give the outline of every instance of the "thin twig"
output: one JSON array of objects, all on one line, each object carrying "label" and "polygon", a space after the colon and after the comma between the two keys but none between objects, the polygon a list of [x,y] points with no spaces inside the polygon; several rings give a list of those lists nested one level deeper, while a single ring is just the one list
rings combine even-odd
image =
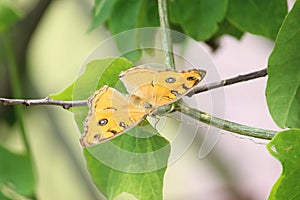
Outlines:
[{"label": "thin twig", "polygon": [[65,109],[68,109],[72,107],[85,106],[87,105],[87,100],[68,101],[56,100],[54,100],[48,97],[41,99],[14,99],[0,98],[0,105],[5,105],[3,106],[12,105],[23,105],[27,106],[42,105],[52,105],[61,106]]},{"label": "thin twig", "polygon": [[264,69],[243,75],[239,75],[235,77],[223,80],[219,82],[216,82],[212,83],[202,86],[195,88],[195,89],[186,95],[189,96],[189,97],[193,95],[213,89],[225,86],[231,85],[237,83],[254,79],[264,77],[267,75],[267,68]]},{"label": "thin twig", "polygon": [[175,65],[173,52],[171,35],[169,26],[168,11],[168,0],[158,0],[158,5],[160,24],[161,29],[162,43],[163,49],[165,56],[165,63],[167,68],[171,69],[175,69]]},{"label": "thin twig", "polygon": [[213,116],[206,113],[190,107],[184,104],[181,104],[175,109],[195,119],[212,126],[235,133],[246,136],[257,138],[270,140],[271,139],[275,136],[276,132],[276,131],[262,129],[248,126],[232,122],[222,119]]},{"label": "thin twig", "polygon": [[[17,105],[22,104],[27,106],[40,105],[54,105],[61,106],[66,109],[68,109],[71,107],[86,106],[88,101],[84,100],[68,101],[54,100],[48,97],[47,97],[43,99],[16,99],[0,98],[0,105]],[[226,79],[219,82],[208,84],[197,88],[193,91],[186,96],[190,96],[217,88],[234,84],[241,82],[250,80],[266,76],[267,75],[267,71],[268,70],[265,69],[247,74],[237,76],[237,77]]]}]

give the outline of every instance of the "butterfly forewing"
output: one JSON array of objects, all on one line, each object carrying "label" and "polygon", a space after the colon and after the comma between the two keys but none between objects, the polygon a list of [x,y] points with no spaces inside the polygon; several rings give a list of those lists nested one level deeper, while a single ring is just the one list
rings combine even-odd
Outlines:
[{"label": "butterfly forewing", "polygon": [[144,99],[149,103],[155,108],[171,103],[179,99],[188,93],[193,88],[203,79],[205,75],[205,71],[197,69],[193,69],[185,71],[180,71],[168,70],[160,71],[144,66],[138,66],[130,69],[120,74],[120,78],[126,87],[129,93],[134,95],[139,96]]}]

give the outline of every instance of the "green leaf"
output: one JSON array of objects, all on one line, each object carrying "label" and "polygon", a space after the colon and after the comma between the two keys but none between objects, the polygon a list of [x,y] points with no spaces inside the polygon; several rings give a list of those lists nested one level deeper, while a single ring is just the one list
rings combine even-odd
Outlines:
[{"label": "green leaf", "polygon": [[218,23],[224,19],[226,13],[227,5],[228,0],[192,0],[188,1],[184,0],[177,0],[175,1],[169,1],[169,6],[170,18],[171,22],[175,24],[179,24],[183,29],[184,33],[195,39],[199,41],[209,39],[218,29]]},{"label": "green leaf", "polygon": [[111,16],[109,20],[109,27],[113,34],[115,34],[128,30],[136,28],[140,9],[142,5],[143,1],[139,0],[125,0],[127,1],[122,0],[118,0],[115,5]]},{"label": "green leaf", "polygon": [[282,171],[281,175],[273,187],[269,196],[269,200],[289,200],[300,199],[300,178],[299,180],[300,174],[300,129],[292,129],[290,130],[286,130],[278,133],[273,139],[267,146],[270,153],[281,162],[282,166]]},{"label": "green leaf", "polygon": [[[138,19],[143,2],[144,1],[138,0],[118,0],[113,8],[111,16],[109,20],[109,27],[112,33],[113,34],[117,34],[121,32],[137,28],[138,24]],[[130,34],[126,34],[119,38],[117,36],[115,39],[118,47],[120,51],[124,54],[122,56],[131,60],[134,61],[138,60],[141,56],[141,52],[139,49],[138,31],[135,31]]]},{"label": "green leaf", "polygon": [[33,171],[32,163],[31,159],[29,155],[21,155],[15,154],[0,146],[0,196],[6,197],[11,200],[12,196],[24,196],[29,198],[34,197],[35,193],[35,179]]},{"label": "green leaf", "polygon": [[273,118],[277,125],[283,128],[286,127],[300,128],[300,58],[299,54],[300,50],[300,1],[296,1],[294,6],[284,21],[281,29],[275,42],[275,46],[273,51],[269,58],[268,65],[268,78],[266,92],[266,96],[269,110]]},{"label": "green leaf", "polygon": [[[144,126],[140,125],[121,135],[109,141],[84,150],[85,155],[89,169],[94,180],[99,189],[110,199],[114,198],[124,192],[132,194],[141,199],[162,199],[162,195],[163,179],[167,164],[170,148],[169,144],[165,139],[158,135],[154,129],[145,121]],[[84,73],[70,86],[67,89],[56,95],[50,96],[55,99],[71,100],[76,99],[85,99],[93,93],[97,89],[105,84],[112,87],[116,87],[120,90],[124,91],[124,87],[119,81],[118,76],[120,72],[131,67],[133,64],[129,61],[123,58],[110,58],[106,59],[92,61],[88,64]],[[80,130],[83,131],[83,122],[87,115],[88,110],[86,106],[82,107],[73,108],[76,122]]]},{"label": "green leaf", "polygon": [[158,9],[158,5],[157,1],[142,0],[142,3],[139,11],[139,15],[137,21],[137,27],[158,27],[160,26]]},{"label": "green leaf", "polygon": [[62,91],[57,94],[50,95],[50,98],[58,100],[65,100],[69,101],[76,100],[85,100],[90,96],[98,89],[104,85],[109,85],[107,86],[115,87],[119,80],[118,76],[120,72],[129,68],[134,65],[131,62],[124,58],[104,58],[106,59],[91,60],[87,65],[84,73],[79,76],[72,84]]},{"label": "green leaf", "polygon": [[[124,134],[110,141],[94,147],[94,150],[85,150],[85,154],[88,164],[88,168],[92,175],[94,181],[99,188],[108,199],[112,199],[124,192],[132,194],[138,199],[143,200],[162,199],[163,179],[167,164],[170,148],[169,144],[165,139],[158,135],[154,135],[148,138],[141,138],[142,135],[155,133],[154,129],[143,130],[141,127],[135,127]],[[98,158],[93,157],[97,154]],[[104,162],[105,158],[109,158]],[[134,133],[136,136],[132,136]]]},{"label": "green leaf", "polygon": [[92,23],[90,26],[89,30],[93,30],[94,29],[106,21],[107,21],[110,16],[112,10],[114,5],[117,0],[95,0],[95,4],[93,8],[93,14]]},{"label": "green leaf", "polygon": [[219,24],[219,28],[218,30],[214,35],[213,37],[215,38],[219,38],[224,35],[230,35],[236,38],[237,39],[241,39],[242,35],[243,37],[243,32],[237,28],[226,19],[225,19]]},{"label": "green leaf", "polygon": [[5,31],[12,27],[15,22],[19,20],[21,16],[17,10],[14,7],[9,4],[7,4],[2,1],[0,1],[0,33]]},{"label": "green leaf", "polygon": [[141,56],[142,51],[140,49],[141,43],[148,46],[154,43],[154,31],[149,31],[147,34],[144,30],[141,37],[139,30],[131,31],[137,28],[154,27],[159,27],[159,21],[157,1],[141,0],[130,0],[126,1],[122,0],[115,0],[111,1],[107,0],[97,0],[94,7],[93,12],[93,22],[91,26],[91,30],[103,23],[107,21],[108,23],[108,27],[114,35],[130,30],[131,32],[115,38],[117,45],[119,49],[123,55],[121,56],[134,61],[138,60]]},{"label": "green leaf", "polygon": [[255,34],[261,35],[269,38],[275,40],[277,34],[281,25],[283,19],[287,12],[287,4],[286,0],[271,0],[273,1],[267,0],[231,0],[229,1],[227,17],[229,21],[241,30],[245,32],[249,32]]}]

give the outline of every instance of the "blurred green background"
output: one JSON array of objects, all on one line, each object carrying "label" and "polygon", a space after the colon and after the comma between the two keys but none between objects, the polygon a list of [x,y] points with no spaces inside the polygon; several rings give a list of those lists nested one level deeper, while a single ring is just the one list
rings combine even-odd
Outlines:
[{"label": "blurred green background", "polygon": [[[82,66],[81,66],[86,56],[99,42],[103,40],[105,33],[98,29],[88,34],[88,26],[90,22],[90,13],[93,1],[86,1],[60,0],[58,1],[49,1],[41,19],[32,36],[26,52],[26,64],[19,67],[21,80],[23,97],[30,98],[41,98],[60,91],[70,84],[77,76]],[[101,199],[101,195],[91,181],[86,169],[82,150],[78,143],[79,133],[73,119],[73,114],[59,107],[38,106],[25,108],[24,118],[25,120],[25,128],[33,153],[34,161],[37,172],[37,198],[42,199],[96,199],[97,197]],[[9,118],[13,118],[14,112],[11,107],[1,107],[0,135],[1,143],[15,152],[20,152],[23,150],[18,123],[13,123],[11,127],[7,122]],[[17,1],[13,4],[21,10],[29,13],[39,4],[44,4],[38,1],[27,1]],[[1,88],[0,97],[10,97],[8,83],[2,83]],[[26,37],[24,33],[19,33],[19,41]],[[4,76],[5,70],[1,68],[0,74]],[[29,28],[31,20],[26,21]],[[8,111],[4,114],[4,109]]]}]

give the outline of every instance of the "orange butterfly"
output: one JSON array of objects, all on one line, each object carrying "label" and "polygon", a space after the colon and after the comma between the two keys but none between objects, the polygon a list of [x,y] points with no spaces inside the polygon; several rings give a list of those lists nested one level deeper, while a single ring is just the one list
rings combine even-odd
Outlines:
[{"label": "orange butterfly", "polygon": [[158,108],[172,103],[176,101],[192,90],[204,77],[206,73],[204,70],[194,69],[185,71],[165,70],[157,70],[144,66],[138,66],[123,72],[119,75],[120,80],[123,82],[129,94],[125,95],[110,87],[104,86],[95,92],[88,100],[89,112],[84,124],[84,133],[80,140],[80,142],[83,147],[95,145],[113,138],[125,132],[139,123],[148,115],[153,114]]}]

